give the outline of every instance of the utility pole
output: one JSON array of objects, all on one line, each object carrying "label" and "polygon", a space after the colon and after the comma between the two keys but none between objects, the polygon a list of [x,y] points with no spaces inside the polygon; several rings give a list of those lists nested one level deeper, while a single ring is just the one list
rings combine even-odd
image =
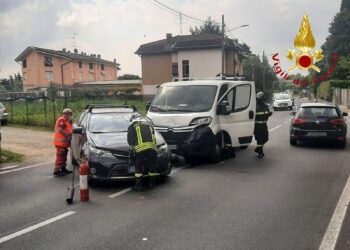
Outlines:
[{"label": "utility pole", "polygon": [[180,19],[180,35],[182,35],[182,23],[183,25],[182,20],[182,13],[181,11],[179,15]]},{"label": "utility pole", "polygon": [[224,49],[225,43],[225,30],[224,15],[222,15],[222,25],[221,29],[222,35],[222,42],[221,46],[222,52],[222,75],[226,74],[225,73],[225,47]]},{"label": "utility pole", "polygon": [[262,85],[263,89],[263,92],[265,92],[265,55],[263,50],[262,62],[263,68],[263,80],[262,78],[263,82],[263,87]]}]

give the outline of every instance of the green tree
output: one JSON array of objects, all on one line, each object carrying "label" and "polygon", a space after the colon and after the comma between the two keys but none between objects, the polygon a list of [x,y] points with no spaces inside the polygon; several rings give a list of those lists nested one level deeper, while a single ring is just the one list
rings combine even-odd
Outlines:
[{"label": "green tree", "polygon": [[205,22],[199,27],[193,27],[195,28],[190,27],[190,31],[191,35],[208,34],[216,35],[220,35],[221,37],[222,33],[221,28],[219,23],[218,23],[209,16]]},{"label": "green tree", "polygon": [[141,78],[137,75],[131,74],[125,74],[120,76],[119,75],[118,80],[132,80],[139,79]]},{"label": "green tree", "polygon": [[341,10],[340,8],[341,11],[346,10],[350,10],[350,0],[343,0],[341,4]]}]

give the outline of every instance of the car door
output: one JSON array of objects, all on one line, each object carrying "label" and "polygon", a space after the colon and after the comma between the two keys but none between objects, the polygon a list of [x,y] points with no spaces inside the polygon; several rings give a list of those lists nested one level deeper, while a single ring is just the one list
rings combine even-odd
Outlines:
[{"label": "car door", "polygon": [[231,143],[233,147],[237,147],[250,144],[252,140],[254,131],[255,119],[256,104],[255,91],[255,87],[254,82],[242,82],[238,83],[232,83],[230,87],[226,93],[220,98],[218,103],[226,100],[229,104],[232,111],[228,114],[224,115],[222,114],[218,115],[218,119],[221,130],[229,133],[231,139]]},{"label": "car door", "polygon": [[[73,133],[72,137],[71,148],[75,160],[79,160],[81,157],[81,149],[83,145],[82,143],[86,141],[86,135],[85,131],[86,129],[83,129],[84,134],[75,134]],[[85,111],[84,110],[78,118],[75,124],[73,124],[73,128],[76,128],[83,127],[84,124],[86,128],[86,122],[88,115],[89,114]]]}]

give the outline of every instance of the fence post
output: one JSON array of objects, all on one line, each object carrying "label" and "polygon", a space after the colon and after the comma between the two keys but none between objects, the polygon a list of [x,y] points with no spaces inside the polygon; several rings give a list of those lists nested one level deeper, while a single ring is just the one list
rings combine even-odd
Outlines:
[{"label": "fence post", "polygon": [[43,93],[44,104],[44,108],[45,120],[45,125],[47,128],[48,123],[47,125],[47,100],[45,94]]},{"label": "fence post", "polygon": [[26,113],[27,121],[27,125],[29,125],[29,118],[28,107],[28,103],[27,96],[25,96],[26,108]]},{"label": "fence post", "polygon": [[67,98],[66,93],[67,93],[65,89],[64,92],[64,108],[67,108]]},{"label": "fence post", "polygon": [[11,92],[10,95],[10,100],[11,114],[11,123],[13,123],[13,96]]},{"label": "fence post", "polygon": [[56,119],[55,104],[55,94],[54,91],[52,97],[53,103],[52,101],[53,105],[53,113],[54,125],[56,123]]}]

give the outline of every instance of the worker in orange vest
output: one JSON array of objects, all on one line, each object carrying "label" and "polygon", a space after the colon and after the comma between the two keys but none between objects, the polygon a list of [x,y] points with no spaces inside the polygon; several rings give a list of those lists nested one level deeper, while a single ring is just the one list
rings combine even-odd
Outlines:
[{"label": "worker in orange vest", "polygon": [[68,151],[68,149],[70,146],[72,135],[72,125],[73,113],[71,109],[65,108],[62,115],[56,122],[55,127],[54,140],[53,144],[55,145],[56,149],[56,158],[54,170],[53,176],[64,176],[73,172],[67,169],[66,166]]}]

